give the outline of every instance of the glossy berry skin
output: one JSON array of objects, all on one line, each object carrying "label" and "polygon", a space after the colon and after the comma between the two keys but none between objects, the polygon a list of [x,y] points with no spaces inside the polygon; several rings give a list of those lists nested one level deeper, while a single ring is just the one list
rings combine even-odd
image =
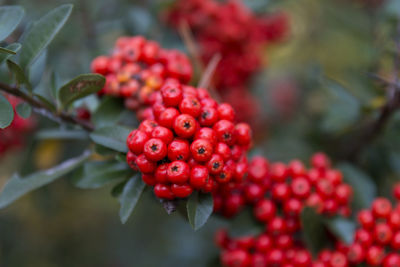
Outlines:
[{"label": "glossy berry skin", "polygon": [[374,230],[374,236],[377,243],[381,245],[385,245],[390,243],[392,239],[393,235],[392,229],[391,228],[388,224],[384,223],[379,223],[375,225]]},{"label": "glossy berry skin", "polygon": [[372,246],[368,248],[366,252],[366,263],[372,266],[380,266],[383,260],[385,253],[383,248],[378,246]]},{"label": "glossy berry skin", "polygon": [[185,138],[189,138],[193,136],[196,130],[196,123],[195,119],[191,116],[187,114],[182,114],[178,116],[177,116],[174,122],[173,127],[174,130],[176,134],[180,137]]},{"label": "glossy berry skin", "polygon": [[224,120],[232,121],[233,122],[235,118],[235,112],[231,105],[227,103],[222,103],[217,107],[218,115],[219,119]]},{"label": "glossy berry skin", "polygon": [[235,140],[234,129],[235,127],[233,123],[229,121],[225,120],[221,120],[214,124],[213,129],[216,133],[217,137],[220,142],[223,142],[229,145],[232,145]]},{"label": "glossy berry skin", "polygon": [[133,153],[130,151],[129,150],[126,157],[126,161],[129,166],[134,170],[138,170],[138,168],[136,164],[136,160],[137,156]]},{"label": "glossy berry skin", "polygon": [[216,181],[220,183],[226,183],[230,181],[232,177],[233,171],[228,165],[224,165],[221,171],[215,177]]},{"label": "glossy berry skin", "polygon": [[197,189],[201,189],[206,185],[207,181],[209,178],[209,174],[208,169],[204,166],[200,165],[196,165],[198,166],[194,166],[191,170],[190,177],[190,185]]},{"label": "glossy berry skin", "polygon": [[298,197],[296,198],[304,199],[308,197],[310,195],[311,191],[311,187],[307,179],[300,177],[293,179],[291,185],[291,189],[293,196]]},{"label": "glossy berry skin", "polygon": [[129,136],[128,135],[127,143],[129,150],[133,152],[134,154],[139,155],[143,152],[144,147],[145,143],[149,140],[149,137],[145,132],[137,130],[133,130]]},{"label": "glossy berry skin", "polygon": [[250,127],[248,124],[244,123],[238,123],[235,127],[234,133],[238,144],[245,146],[246,146],[250,145],[252,136],[252,132]]},{"label": "glossy berry skin", "polygon": [[384,198],[378,198],[373,201],[371,210],[375,218],[386,218],[389,216],[392,209],[392,206],[389,200]]},{"label": "glossy berry skin", "polygon": [[355,243],[351,245],[350,246],[347,253],[347,257],[348,261],[352,264],[358,264],[362,263],[365,257],[365,251],[363,247],[359,244],[357,243]]},{"label": "glossy berry skin", "polygon": [[157,138],[161,140],[167,145],[171,143],[174,137],[172,131],[169,129],[165,127],[161,126],[158,126],[153,129],[152,136],[153,138]]},{"label": "glossy berry skin", "polygon": [[181,101],[179,105],[179,109],[182,114],[186,114],[190,115],[195,118],[196,118],[200,115],[201,111],[201,104],[197,98],[193,97],[186,97]]},{"label": "glossy berry skin", "polygon": [[166,84],[161,90],[161,92],[163,99],[164,105],[168,107],[175,107],[179,105],[182,100],[183,96],[182,90],[181,89],[179,85],[173,84],[175,85],[170,84]]},{"label": "glossy berry skin", "polygon": [[177,109],[173,108],[168,108],[161,112],[161,113],[158,119],[160,125],[170,129],[173,129],[174,123],[176,119],[179,115],[179,111]]},{"label": "glossy berry skin", "polygon": [[168,181],[167,172],[168,168],[168,164],[166,163],[159,165],[156,170],[154,174],[154,176],[158,184],[159,183],[166,184]]},{"label": "glossy berry skin", "polygon": [[167,154],[167,147],[165,143],[160,139],[156,138],[151,138],[145,143],[144,148],[144,153],[147,159],[151,160],[156,162],[162,160]]},{"label": "glossy berry skin", "polygon": [[144,182],[148,185],[151,186],[155,186],[153,185],[157,184],[157,181],[153,175],[146,174],[142,174],[142,178],[143,182]]},{"label": "glossy berry skin", "polygon": [[217,136],[214,130],[210,128],[206,127],[201,127],[195,134],[194,140],[195,139],[205,139],[209,141],[213,147],[217,144]]},{"label": "glossy berry skin", "polygon": [[175,197],[173,193],[172,192],[170,187],[164,184],[156,184],[154,188],[154,192],[157,197],[163,199],[168,199],[170,200],[174,198]]},{"label": "glossy berry skin", "polygon": [[209,161],[211,157],[213,152],[213,148],[211,144],[208,140],[204,139],[198,139],[194,141],[193,141],[190,147],[191,154],[194,159],[199,162],[204,162]]},{"label": "glossy berry skin", "polygon": [[190,169],[189,165],[186,162],[178,160],[169,164],[167,171],[167,175],[168,179],[171,183],[182,184],[188,181],[190,174]]},{"label": "glossy berry skin", "polygon": [[155,162],[148,160],[144,154],[142,154],[137,157],[135,162],[137,166],[141,172],[147,174],[151,174],[156,170],[157,166],[157,165]]},{"label": "glossy berry skin", "polygon": [[144,120],[139,126],[139,131],[141,131],[145,133],[149,136],[151,136],[152,132],[153,132],[154,128],[158,126],[158,123],[153,120]]},{"label": "glossy berry skin", "polygon": [[224,166],[224,161],[221,155],[217,154],[213,154],[210,159],[207,163],[207,165],[206,165],[208,169],[211,174],[217,174],[221,172]]},{"label": "glossy berry skin", "polygon": [[201,126],[207,126],[209,127],[214,125],[218,120],[218,114],[216,109],[211,107],[202,107],[199,119],[199,122]]},{"label": "glossy berry skin", "polygon": [[359,212],[358,217],[358,221],[362,227],[366,229],[370,229],[374,226],[375,220],[373,215],[371,211],[367,210],[363,210]]},{"label": "glossy berry skin", "polygon": [[384,258],[383,263],[383,267],[399,267],[400,265],[400,255],[395,253],[390,253]]},{"label": "glossy berry skin", "polygon": [[185,198],[189,196],[193,191],[193,189],[190,185],[184,184],[185,185],[172,184],[171,189],[172,193],[177,197],[181,198]]},{"label": "glossy berry skin", "polygon": [[168,147],[168,151],[167,152],[169,160],[173,161],[176,160],[186,160],[188,159],[190,155],[189,144],[186,140],[178,139],[176,139],[170,143]]}]

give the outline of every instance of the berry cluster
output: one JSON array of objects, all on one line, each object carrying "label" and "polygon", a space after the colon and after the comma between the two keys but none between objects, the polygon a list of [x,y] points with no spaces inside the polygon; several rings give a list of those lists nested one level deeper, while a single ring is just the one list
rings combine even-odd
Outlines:
[{"label": "berry cluster", "polygon": [[350,213],[349,205],[353,189],[342,181],[342,174],[339,170],[331,169],[329,160],[324,153],[315,153],[311,159],[312,168],[307,170],[303,163],[298,160],[293,160],[287,165],[281,162],[269,163],[265,158],[258,156],[253,158],[248,165],[248,178],[242,183],[230,183],[220,186],[214,195],[215,211],[219,212],[228,217],[232,216],[238,213],[245,204],[254,205],[254,214],[256,219],[266,223],[275,217],[276,211],[280,208],[284,215],[283,220],[290,218],[295,218],[298,222],[298,217],[304,205],[313,206],[317,211],[327,215],[332,215],[339,214],[347,217]]},{"label": "berry cluster", "polygon": [[[220,190],[214,193],[214,209],[227,217],[236,215],[245,204],[252,206],[254,218],[265,226],[265,231],[257,236],[247,236],[236,238],[230,238],[225,231],[219,231],[216,235],[217,245],[222,248],[221,261],[224,266],[313,266],[343,266],[338,264],[325,265],[319,260],[313,262],[310,252],[305,247],[301,238],[301,230],[300,213],[305,206],[312,206],[319,212],[327,216],[340,215],[348,216],[350,212],[349,206],[352,194],[352,190],[350,186],[342,182],[342,175],[340,171],[331,168],[330,161],[325,154],[317,153],[312,156],[311,161],[312,168],[307,170],[303,163],[298,160],[293,160],[287,165],[280,162],[270,163],[263,157],[254,157],[248,165],[248,177],[240,184],[228,184],[219,186]],[[345,253],[338,251],[332,261],[337,261],[339,256]],[[326,250],[320,257],[324,257]]]},{"label": "berry cluster", "polygon": [[232,107],[225,103],[219,104],[211,98],[207,91],[203,89],[196,89],[190,86],[186,86],[174,81],[168,81],[163,85],[162,90],[152,93],[152,105],[146,109],[145,118],[137,130],[132,131],[127,140],[127,145],[130,150],[127,155],[127,161],[132,168],[140,170],[144,182],[149,185],[154,186],[154,192],[157,197],[164,199],[184,198],[189,196],[194,190],[200,190],[207,193],[212,191],[219,184],[223,184],[232,181],[240,182],[245,175],[247,162],[245,154],[251,143],[251,129],[246,123],[235,123],[235,113]]},{"label": "berry cluster", "polygon": [[124,98],[126,108],[133,110],[137,110],[143,105],[147,105],[151,94],[161,88],[167,78],[175,79],[183,83],[187,83],[192,78],[192,67],[187,57],[177,50],[169,50],[161,48],[157,42],[148,40],[141,36],[134,37],[122,37],[117,40],[113,51],[110,56],[99,56],[92,61],[91,68],[93,72],[101,74],[106,77],[106,85],[100,93]]},{"label": "berry cluster", "polygon": [[9,95],[5,95],[5,96],[13,107],[14,109],[14,119],[10,126],[4,129],[0,129],[0,156],[6,152],[14,148],[18,148],[23,146],[24,144],[26,134],[30,132],[35,126],[35,122],[32,118],[26,119],[19,116],[15,111],[16,106],[21,102],[18,98]]}]

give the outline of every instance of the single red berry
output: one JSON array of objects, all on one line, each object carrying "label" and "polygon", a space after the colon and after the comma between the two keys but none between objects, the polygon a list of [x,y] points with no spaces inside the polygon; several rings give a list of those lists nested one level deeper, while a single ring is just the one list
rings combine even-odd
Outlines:
[{"label": "single red berry", "polygon": [[179,105],[182,100],[183,96],[182,89],[181,91],[180,85],[176,84],[166,84],[161,88],[161,92],[164,104],[168,107],[175,107]]},{"label": "single red berry", "polygon": [[254,210],[254,215],[256,218],[258,220],[262,222],[267,222],[273,218],[276,214],[276,207],[274,203],[270,200],[266,199],[264,199],[256,203]]},{"label": "single red berry", "polygon": [[98,56],[93,60],[91,64],[91,68],[92,72],[97,73],[104,75],[108,73],[109,58],[105,56]]},{"label": "single red berry", "polygon": [[331,267],[346,267],[348,266],[348,262],[346,257],[343,253],[339,252],[334,252],[331,257],[330,262],[329,261]]},{"label": "single red berry", "polygon": [[330,181],[334,186],[338,185],[342,183],[343,177],[342,173],[338,170],[332,169],[328,169],[325,174],[325,178]]},{"label": "single red berry", "polygon": [[199,189],[203,188],[206,184],[206,183],[209,178],[209,173],[207,168],[201,165],[196,165],[191,169],[190,178],[190,183],[194,188]]},{"label": "single red berry", "polygon": [[319,152],[314,154],[311,159],[311,163],[314,168],[321,169],[326,169],[330,167],[330,161],[328,157],[323,153]]},{"label": "single red berry", "polygon": [[165,143],[160,139],[156,138],[151,138],[145,143],[144,148],[144,153],[147,158],[148,159],[156,162],[162,160],[167,154],[167,147]]},{"label": "single red berry", "polygon": [[292,237],[293,236],[291,236],[287,234],[283,234],[283,235],[278,236],[275,241],[276,246],[281,249],[285,250],[286,249],[290,249],[288,248],[292,247],[294,241]]},{"label": "single red berry", "polygon": [[191,116],[187,114],[182,114],[178,116],[177,116],[174,122],[173,126],[175,133],[179,136],[183,138],[189,138],[193,136],[196,130],[196,123],[195,119]]},{"label": "single red berry", "polygon": [[167,174],[168,179],[171,183],[182,184],[188,181],[190,174],[190,168],[188,164],[183,161],[178,160],[171,163],[170,163],[168,167]]},{"label": "single red berry", "polygon": [[208,140],[204,139],[197,139],[191,144],[190,148],[191,154],[194,159],[199,162],[204,162],[210,160],[211,157],[213,152],[213,148],[211,144]]},{"label": "single red berry", "polygon": [[254,253],[252,256],[250,266],[257,267],[262,267],[267,266],[267,261],[266,256],[260,253]]},{"label": "single red berry", "polygon": [[208,126],[210,127],[214,125],[218,120],[218,114],[216,109],[211,107],[202,107],[201,112],[199,119],[199,121],[201,126]]},{"label": "single red berry", "polygon": [[319,213],[320,213],[323,211],[324,207],[323,199],[321,198],[319,194],[315,193],[313,193],[307,198],[306,202],[306,205],[313,208]]},{"label": "single red berry", "polygon": [[213,154],[210,159],[207,163],[207,165],[206,165],[210,173],[215,175],[222,171],[222,170],[224,166],[224,161],[221,155],[219,154]]},{"label": "single red berry", "polygon": [[301,212],[303,207],[302,203],[299,199],[293,198],[290,199],[284,202],[283,210],[286,215],[291,216],[297,217]]},{"label": "single red berry", "polygon": [[270,175],[272,180],[276,182],[285,182],[288,173],[287,168],[285,164],[281,162],[277,162],[270,165]]},{"label": "single red berry", "polygon": [[136,164],[136,160],[137,156],[133,153],[130,151],[129,150],[126,157],[126,161],[128,165],[129,165],[131,169],[136,170],[138,170],[138,168]]},{"label": "single red berry", "polygon": [[334,199],[325,199],[323,205],[323,212],[327,214],[332,216],[336,214],[338,211],[338,204],[336,200]]},{"label": "single red berry", "polygon": [[272,190],[272,198],[278,201],[285,201],[290,198],[291,194],[291,191],[289,186],[285,183],[277,183],[273,185]]},{"label": "single red berry", "polygon": [[332,251],[331,251],[327,249],[323,249],[318,255],[318,259],[322,262],[326,264],[330,264],[329,263],[332,257]]},{"label": "single red berry", "polygon": [[232,177],[233,171],[230,166],[225,164],[222,169],[222,171],[218,173],[215,177],[216,181],[219,183],[226,183],[230,181]]},{"label": "single red berry", "polygon": [[231,121],[233,122],[235,118],[235,112],[233,108],[230,104],[225,103],[221,103],[217,108],[219,120],[220,119]]},{"label": "single red berry", "polygon": [[156,162],[151,161],[147,159],[147,158],[144,154],[140,154],[136,159],[136,164],[141,172],[147,174],[152,174],[156,170],[157,166]]},{"label": "single red berry", "polygon": [[293,179],[291,185],[291,189],[293,196],[301,199],[305,199],[306,198],[310,195],[311,191],[311,186],[307,179],[306,179],[302,177],[298,177]]},{"label": "single red berry", "polygon": [[391,212],[388,219],[388,223],[393,230],[396,230],[400,229],[400,212],[395,210]]},{"label": "single red berry", "polygon": [[269,165],[268,161],[264,158],[259,156],[255,156],[251,161],[248,168],[248,176],[249,180],[256,183],[260,183],[267,179],[265,179],[268,175]]},{"label": "single red berry", "polygon": [[197,98],[193,97],[185,97],[181,102],[179,105],[179,109],[182,114],[186,114],[190,115],[195,118],[196,118],[200,115],[201,111],[201,105]]},{"label": "single red berry", "polygon": [[251,143],[252,133],[250,126],[246,123],[240,123],[235,126],[235,131],[236,140],[238,144],[243,146],[247,146]]},{"label": "single red berry", "polygon": [[269,251],[273,246],[273,239],[269,236],[266,234],[262,234],[256,239],[255,244],[255,250],[261,253],[265,253]]},{"label": "single red berry", "polygon": [[378,198],[373,201],[371,210],[372,210],[373,215],[377,218],[386,218],[390,215],[392,208],[392,206],[389,200],[385,198]]},{"label": "single red berry", "polygon": [[388,224],[384,223],[379,223],[375,225],[374,230],[374,236],[377,243],[381,245],[385,245],[391,242],[392,236],[393,238],[393,233],[391,228]]},{"label": "single red berry", "polygon": [[158,120],[160,125],[170,129],[172,129],[175,121],[178,116],[179,116],[179,112],[177,109],[173,108],[166,108],[165,110],[160,113]]},{"label": "single red berry", "polygon": [[219,120],[218,122],[214,124],[213,129],[216,133],[217,137],[220,142],[223,142],[229,145],[231,145],[233,144],[235,140],[234,129],[234,125],[232,122],[225,120]]},{"label": "single red berry", "polygon": [[374,226],[375,222],[374,216],[373,215],[371,211],[367,210],[361,210],[358,214],[357,219],[358,217],[358,221],[362,227],[366,229],[370,229]]},{"label": "single red berry", "polygon": [[172,193],[177,197],[181,198],[185,198],[189,196],[193,191],[193,189],[190,185],[184,184],[185,185],[172,184],[171,189]]},{"label": "single red berry", "polygon": [[307,171],[303,163],[299,160],[293,160],[289,163],[288,168],[288,173],[293,177],[305,177],[307,173]]},{"label": "single red berry", "polygon": [[364,259],[365,255],[364,249],[363,246],[358,243],[355,243],[350,245],[347,254],[347,258],[350,263],[356,265],[362,263]]},{"label": "single red berry", "polygon": [[372,266],[380,266],[382,262],[384,257],[385,257],[385,253],[383,248],[378,246],[372,246],[368,248],[366,252],[366,263]]},{"label": "single red berry", "polygon": [[395,253],[390,253],[384,258],[382,266],[385,267],[400,267],[400,255]]},{"label": "single red berry", "polygon": [[268,266],[279,266],[283,265],[285,256],[282,250],[275,248],[271,249],[266,255]]},{"label": "single red berry", "polygon": [[335,192],[335,188],[334,187],[330,181],[324,178],[318,181],[316,185],[316,190],[319,195],[324,199],[329,198],[333,196]]},{"label": "single red berry", "polygon": [[238,247],[245,250],[249,250],[253,248],[255,243],[255,238],[251,236],[244,236],[240,237],[235,240]]},{"label": "single red berry", "polygon": [[397,231],[393,236],[391,242],[391,248],[396,250],[400,250],[400,231]]},{"label": "single red berry", "polygon": [[173,161],[176,160],[186,160],[188,159],[190,155],[189,144],[187,140],[179,139],[174,139],[168,146],[168,150],[167,152],[169,160]]},{"label": "single red berry", "polygon": [[151,136],[154,129],[154,128],[158,126],[158,123],[152,120],[144,120],[139,126],[139,131],[141,131],[145,133],[149,136]]},{"label": "single red berry", "polygon": [[156,126],[158,127],[155,127],[152,133],[152,137],[155,138],[157,138],[161,140],[167,145],[171,143],[173,139],[173,134],[171,130],[165,127],[161,126]]},{"label": "single red berry", "polygon": [[[233,180],[236,182],[240,183],[243,179],[244,178],[248,171],[248,166],[247,162],[240,162],[238,163],[237,163],[235,168],[234,169],[233,176]],[[262,185],[264,189],[265,189],[264,185]]]},{"label": "single red berry", "polygon": [[262,187],[262,186],[259,185],[254,183],[251,183],[246,186],[244,191],[247,202],[252,203],[256,202],[261,199],[264,195],[264,191]]},{"label": "single red berry", "polygon": [[145,144],[149,139],[148,135],[145,132],[137,130],[135,130],[131,132],[127,139],[127,145],[130,151],[132,151],[134,154],[139,155],[143,152],[144,146]]},{"label": "single red berry", "polygon": [[214,147],[217,143],[217,136],[214,130],[210,128],[206,127],[201,127],[195,134],[194,140],[195,139],[205,139],[209,141],[212,145]]},{"label": "single red berry", "polygon": [[158,198],[171,200],[175,198],[174,194],[172,192],[170,187],[164,184],[156,184],[154,188],[154,192],[155,194]]},{"label": "single red berry", "polygon": [[224,160],[225,161],[229,160],[231,157],[231,150],[227,144],[220,142],[216,145],[215,149],[215,153],[219,154]]},{"label": "single red berry", "polygon": [[243,207],[244,202],[243,197],[239,194],[235,194],[228,196],[225,203],[223,215],[228,218],[233,216],[240,212],[240,211]]},{"label": "single red berry", "polygon": [[281,217],[273,217],[267,224],[267,229],[270,234],[275,235],[280,235],[285,233],[286,231],[286,220]]},{"label": "single red berry", "polygon": [[307,267],[311,265],[312,260],[310,252],[309,252],[305,250],[301,250],[297,251],[293,259],[293,264],[294,266],[303,267]]},{"label": "single red berry", "polygon": [[335,199],[339,204],[343,204],[344,205],[348,203],[349,203],[350,200],[352,195],[352,187],[347,184],[341,184],[337,186],[335,190]]},{"label": "single red berry", "polygon": [[354,241],[360,244],[364,249],[369,247],[371,246],[373,242],[373,238],[372,234],[368,231],[364,229],[357,229],[354,235]]},{"label": "single red berry", "polygon": [[154,174],[154,176],[158,184],[159,183],[166,184],[168,181],[167,174],[168,164],[166,163],[159,165],[156,170]]}]

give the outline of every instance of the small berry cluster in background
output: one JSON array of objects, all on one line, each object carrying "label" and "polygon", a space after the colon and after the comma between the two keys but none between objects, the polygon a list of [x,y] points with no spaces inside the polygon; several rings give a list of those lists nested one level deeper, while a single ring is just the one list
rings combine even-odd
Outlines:
[{"label": "small berry cluster in background", "polygon": [[209,194],[219,184],[223,184],[230,181],[241,182],[245,174],[247,161],[245,153],[251,144],[251,129],[246,123],[235,123],[235,113],[232,107],[225,103],[219,104],[211,98],[207,91],[180,84],[176,82],[169,81],[163,85],[162,90],[153,93],[154,102],[151,107],[151,116],[142,122],[137,130],[132,131],[127,140],[129,151],[126,159],[132,168],[139,169],[146,184],[154,187],[154,192],[157,197],[164,199],[184,198],[189,196],[195,189]]},{"label": "small berry cluster in background", "polygon": [[110,95],[120,97],[125,99],[125,105],[128,109],[137,110],[143,105],[147,105],[151,94],[161,88],[167,78],[172,78],[186,84],[192,77],[192,68],[191,64],[186,56],[177,50],[169,50],[161,48],[157,42],[147,40],[141,36],[135,37],[122,37],[117,40],[113,51],[110,56],[99,56],[92,61],[91,68],[93,72],[101,74],[106,77],[106,84],[100,94]]},{"label": "small berry cluster in background", "polygon": [[19,116],[15,110],[16,106],[22,102],[17,98],[13,96],[5,95],[7,99],[14,108],[14,119],[12,123],[8,127],[4,129],[0,129],[0,157],[6,153],[6,152],[16,148],[21,148],[25,143],[26,135],[31,131],[32,131],[35,126],[35,121],[31,118],[25,119]]},{"label": "small berry cluster in background", "polygon": [[[201,60],[206,64],[217,54],[221,55],[221,59],[217,66],[214,77],[214,84],[224,100],[232,104],[237,109],[242,103],[241,99],[252,99],[252,105],[246,105],[246,111],[256,107],[257,102],[249,92],[249,82],[253,75],[261,69],[265,55],[263,48],[266,44],[280,42],[288,35],[289,23],[287,15],[281,12],[257,16],[240,1],[192,0],[178,0],[166,11],[166,21],[175,28],[179,28],[182,23],[187,23],[194,35],[196,42],[199,46]],[[250,121],[254,114],[240,114],[240,119]],[[227,99],[233,90],[238,97],[230,98],[231,103]],[[254,108],[253,113],[258,111]]]}]

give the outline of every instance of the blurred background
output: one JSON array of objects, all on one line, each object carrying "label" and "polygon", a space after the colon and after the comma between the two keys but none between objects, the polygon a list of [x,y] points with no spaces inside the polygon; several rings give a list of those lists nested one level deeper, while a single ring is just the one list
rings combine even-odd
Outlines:
[{"label": "blurred background", "polygon": [[[396,0],[292,0],[244,0],[226,8],[218,7],[216,13],[228,14],[238,7],[240,16],[219,16],[219,24],[202,13],[206,8],[198,1],[186,0],[194,5],[177,3],[182,1],[137,1],[86,0],[67,1],[41,0],[4,0],[0,5],[22,5],[26,12],[24,21],[14,34],[17,38],[29,21],[35,20],[62,3],[74,3],[74,10],[66,25],[52,43],[43,61],[48,63],[43,76],[50,76],[51,70],[56,70],[63,81],[78,74],[90,72],[90,62],[95,57],[109,52],[117,38],[124,35],[141,35],[159,42],[164,46],[190,52],[184,41],[180,19],[186,19],[199,53],[199,64],[205,67],[216,53],[222,56],[213,85],[221,99],[229,102],[240,110],[240,118],[253,124],[256,140],[251,154],[262,154],[273,160],[288,161],[295,158],[306,160],[314,151],[324,151],[337,162],[351,163],[373,180],[381,195],[385,195],[392,182],[400,178],[400,118],[398,113],[392,117],[384,131],[371,144],[360,149],[355,157],[351,148],[364,123],[375,116],[385,102],[386,85],[381,79],[390,81],[394,79],[393,65],[396,52],[395,41],[400,12],[400,2]],[[254,231],[245,213],[231,222],[214,216],[200,231],[194,232],[179,213],[168,216],[159,203],[149,193],[145,194],[127,224],[121,225],[118,216],[118,201],[110,196],[110,187],[91,191],[74,188],[67,177],[20,199],[10,207],[0,211],[0,266],[122,266],[217,266],[217,250],[212,241],[215,230],[221,226],[228,227],[239,233]],[[26,173],[34,169],[45,169],[67,158],[82,147],[82,143],[75,141],[42,140],[34,131],[25,135],[20,145],[0,155],[0,183],[4,184],[14,171]],[[210,29],[203,30],[209,23],[223,33],[234,35],[220,45]],[[37,127],[46,126],[50,122],[36,118]],[[248,16],[260,18],[246,24]],[[0,79],[7,72],[1,69]],[[255,32],[251,39],[247,34]],[[243,65],[233,70],[234,65]],[[198,78],[192,81],[197,84]]]}]

